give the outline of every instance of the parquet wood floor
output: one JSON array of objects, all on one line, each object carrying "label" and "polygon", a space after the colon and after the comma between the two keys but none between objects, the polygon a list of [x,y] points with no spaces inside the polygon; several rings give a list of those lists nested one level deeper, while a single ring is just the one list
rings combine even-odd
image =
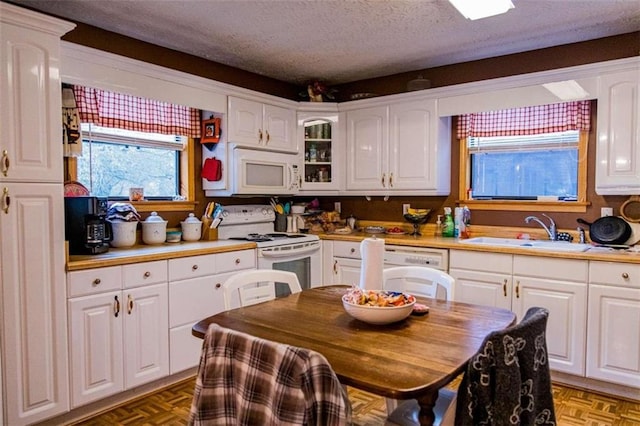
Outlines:
[{"label": "parquet wood floor", "polygon": [[[170,426],[186,425],[190,407],[194,385],[194,379],[189,379],[118,407],[80,422],[74,423],[75,426],[113,426],[117,425],[128,426],[153,426],[157,425]],[[554,384],[553,391],[558,426],[640,426],[640,403],[628,401]],[[372,394],[349,388],[349,396],[353,406],[354,422],[357,426],[383,426],[386,415],[384,399]]]}]

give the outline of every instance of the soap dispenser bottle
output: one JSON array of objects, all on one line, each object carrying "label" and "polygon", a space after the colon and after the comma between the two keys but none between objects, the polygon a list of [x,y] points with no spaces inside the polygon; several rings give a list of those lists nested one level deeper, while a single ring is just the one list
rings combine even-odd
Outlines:
[{"label": "soap dispenser bottle", "polygon": [[442,215],[438,215],[437,218],[434,236],[437,237],[442,237],[443,228],[443,224],[441,219],[442,217]]},{"label": "soap dispenser bottle", "polygon": [[454,223],[450,207],[445,207],[444,210],[444,222],[442,232],[442,236],[445,237],[454,237]]}]

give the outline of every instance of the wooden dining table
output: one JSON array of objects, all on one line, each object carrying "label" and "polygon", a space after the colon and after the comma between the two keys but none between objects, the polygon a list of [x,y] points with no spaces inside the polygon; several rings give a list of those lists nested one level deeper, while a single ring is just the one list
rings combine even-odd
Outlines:
[{"label": "wooden dining table", "polygon": [[440,389],[448,384],[464,370],[468,361],[476,352],[487,335],[493,331],[504,329],[516,322],[515,313],[505,309],[418,297],[418,302],[429,307],[429,312],[422,316],[410,315],[407,319],[389,325],[373,325],[356,320],[344,310],[341,299],[349,287],[337,285],[313,288],[285,297],[220,313],[202,320],[193,326],[192,335],[203,338],[211,323],[273,341],[316,351],[325,356],[342,384],[393,399],[417,399],[420,406],[419,420],[421,425],[432,425],[435,418],[433,409]]}]

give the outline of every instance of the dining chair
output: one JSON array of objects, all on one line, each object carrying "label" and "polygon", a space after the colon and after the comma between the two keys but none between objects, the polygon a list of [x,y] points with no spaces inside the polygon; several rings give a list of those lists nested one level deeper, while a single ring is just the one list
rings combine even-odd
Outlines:
[{"label": "dining chair", "polygon": [[449,300],[453,299],[455,279],[445,272],[434,268],[423,266],[400,266],[383,269],[383,286],[385,290],[405,292],[419,296]]},{"label": "dining chair", "polygon": [[233,275],[226,280],[223,284],[223,293],[225,310],[229,310],[239,306],[247,306],[262,302],[276,298],[276,283],[281,283],[287,286],[290,293],[293,294],[302,291],[299,281],[295,273],[286,271],[266,269],[253,270],[243,271]]},{"label": "dining chair", "polygon": [[[383,286],[385,290],[397,291],[430,298],[436,298],[450,301],[453,297],[455,279],[445,272],[434,268],[423,266],[400,266],[383,269]],[[386,398],[386,405],[387,413],[390,414],[398,408],[398,401],[390,398]]]},{"label": "dining chair", "polygon": [[[493,332],[486,337],[477,352],[469,361],[456,395],[444,412],[436,404],[436,417],[443,417],[442,425],[457,424],[477,424],[555,425],[555,415],[546,340],[546,327],[549,313],[547,309],[538,307],[530,307],[521,322],[504,330]],[[389,418],[390,424],[407,425],[417,425],[417,414],[419,408],[415,400],[409,400],[399,406]]]},{"label": "dining chair", "polygon": [[205,335],[190,412],[188,424],[193,425],[225,424],[230,425],[278,425],[341,426],[351,424],[351,404],[334,371],[323,355],[308,349],[282,344],[211,324]]}]

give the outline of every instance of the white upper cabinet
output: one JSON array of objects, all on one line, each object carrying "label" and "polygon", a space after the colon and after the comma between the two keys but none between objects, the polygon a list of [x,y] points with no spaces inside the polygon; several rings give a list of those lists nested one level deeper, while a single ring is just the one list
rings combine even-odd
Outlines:
[{"label": "white upper cabinet", "polygon": [[[54,21],[49,18],[30,17],[35,23],[25,28],[19,24],[19,17],[28,15],[23,9],[18,12],[5,5],[2,11],[2,21],[0,37],[0,60],[2,64],[2,72],[0,76],[0,110],[2,126],[2,138],[0,142],[0,180],[14,180],[38,182],[61,182],[63,177],[61,126],[61,93],[59,67],[60,38],[56,34],[63,34],[73,28],[73,24]],[[43,32],[32,29],[42,27]]]},{"label": "white upper cabinet", "polygon": [[597,129],[598,133],[596,171],[596,193],[603,195],[622,195],[635,194],[640,191],[640,64],[628,70],[603,74],[599,76],[599,85]]},{"label": "white upper cabinet", "polygon": [[433,195],[447,195],[450,191],[450,156],[449,119],[437,117],[435,100],[428,100],[395,104],[390,106],[388,170],[389,187],[394,190],[410,189],[431,191]]},{"label": "white upper cabinet", "polygon": [[348,111],[346,115],[347,123],[347,173],[346,190],[382,190],[387,188],[386,165],[386,152],[388,148],[388,107],[373,107],[352,111]]},{"label": "white upper cabinet", "polygon": [[297,152],[296,129],[296,110],[273,105],[265,104],[260,102],[229,96],[228,105],[229,118],[228,123],[228,142],[236,144],[278,151],[291,152]]},{"label": "white upper cabinet", "polygon": [[347,127],[347,169],[346,191],[365,194],[446,195],[450,193],[450,118],[439,118],[436,112],[437,100],[426,99],[392,104],[348,111],[346,115]]}]

